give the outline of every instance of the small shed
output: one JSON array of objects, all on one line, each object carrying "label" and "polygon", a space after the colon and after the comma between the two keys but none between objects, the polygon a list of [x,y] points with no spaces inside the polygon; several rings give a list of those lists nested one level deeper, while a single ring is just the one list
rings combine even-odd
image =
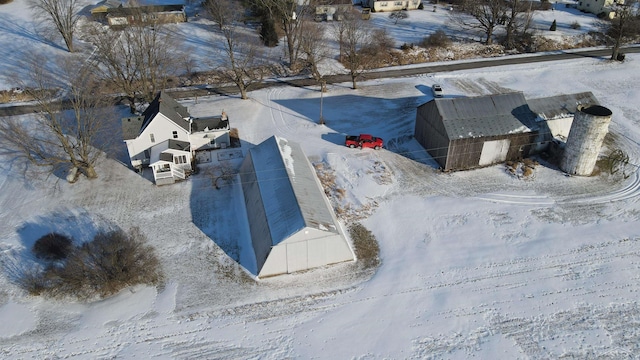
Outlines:
[{"label": "small shed", "polygon": [[527,156],[537,135],[537,129],[535,125],[535,115],[530,109],[522,93],[515,92],[475,97],[445,98],[436,98],[418,107],[414,134],[419,143],[426,149],[444,171],[461,170],[487,166],[509,160],[514,160]]},{"label": "small shed", "polygon": [[294,272],[342,262],[355,260],[354,253],[345,237],[312,166],[298,144],[274,136],[249,150],[240,170],[240,175],[245,201],[259,278]]}]

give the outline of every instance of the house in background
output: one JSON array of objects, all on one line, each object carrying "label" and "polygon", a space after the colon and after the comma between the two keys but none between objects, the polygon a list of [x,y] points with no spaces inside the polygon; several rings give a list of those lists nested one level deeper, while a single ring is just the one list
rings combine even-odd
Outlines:
[{"label": "house in background", "polygon": [[273,136],[260,144],[250,149],[240,168],[240,176],[250,228],[250,232],[256,260],[258,277],[265,277],[294,272],[342,262],[355,260],[355,256],[341,229],[329,202],[311,164],[303,152],[299,144],[290,142],[285,139]]},{"label": "house in background", "polygon": [[610,19],[615,18],[615,13],[614,4],[624,4],[624,0],[579,0],[576,6],[577,9],[582,11],[591,13],[600,16],[602,14]]},{"label": "house in background", "polygon": [[166,5],[156,5],[133,7],[117,7],[107,9],[105,17],[109,26],[114,27],[123,27],[131,25],[146,25],[187,22],[187,17],[184,4],[168,4]]},{"label": "house in background", "polygon": [[420,5],[422,4],[422,0],[402,0],[396,1],[366,0],[362,0],[361,4],[363,8],[370,8],[374,12],[386,12],[404,10],[414,10],[419,9]]},{"label": "house in background", "polygon": [[154,179],[157,185],[171,184],[177,180],[184,179],[193,171],[193,164],[196,151],[204,151],[225,148],[230,145],[230,131],[229,122],[226,114],[201,118],[194,118],[190,116],[187,108],[181,105],[164,92],[160,92],[140,116],[125,117],[121,120],[123,137],[126,144],[132,167],[139,169],[147,165],[153,169]]},{"label": "house in background", "polygon": [[119,8],[123,6],[121,0],[103,0],[90,10],[93,20],[98,21],[106,21],[107,12],[111,9]]}]

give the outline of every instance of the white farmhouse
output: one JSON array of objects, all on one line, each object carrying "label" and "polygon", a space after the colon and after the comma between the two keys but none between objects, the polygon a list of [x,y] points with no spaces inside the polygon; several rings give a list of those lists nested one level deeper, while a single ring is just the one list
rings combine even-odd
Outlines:
[{"label": "white farmhouse", "polygon": [[597,15],[603,14],[610,18],[615,18],[615,11],[613,8],[616,3],[620,4],[624,4],[624,0],[579,0],[576,6],[577,9],[582,11],[591,13]]},{"label": "white farmhouse", "polygon": [[354,254],[342,231],[329,202],[311,164],[298,144],[273,136],[250,150],[241,166],[240,175],[250,227],[250,231],[257,265],[258,278],[294,272],[341,262],[356,260]]},{"label": "white farmhouse", "polygon": [[362,7],[370,8],[375,12],[386,12],[402,10],[415,10],[419,8],[421,4],[421,0],[400,0],[396,1],[367,0],[362,0]]},{"label": "white farmhouse", "polygon": [[178,103],[164,92],[160,92],[140,116],[127,117],[122,119],[122,129],[124,141],[127,147],[132,167],[139,169],[146,165],[153,169],[154,179],[157,185],[171,184],[180,179],[185,179],[188,174],[193,171],[193,164],[195,151],[224,148],[230,145],[230,130],[228,118],[224,113],[220,116],[201,118],[194,118],[190,116],[186,108]]}]

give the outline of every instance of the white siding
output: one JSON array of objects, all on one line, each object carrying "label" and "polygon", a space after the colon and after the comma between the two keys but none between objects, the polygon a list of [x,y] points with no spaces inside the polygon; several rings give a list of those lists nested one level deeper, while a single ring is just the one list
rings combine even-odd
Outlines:
[{"label": "white siding", "polygon": [[[140,160],[144,158],[144,151],[169,139],[174,139],[173,135],[173,131],[176,131],[178,136],[176,139],[187,142],[189,141],[189,135],[185,129],[180,127],[167,118],[159,113],[136,139],[128,140],[126,142],[131,160]],[[152,144],[150,135],[153,134],[155,140]]]}]

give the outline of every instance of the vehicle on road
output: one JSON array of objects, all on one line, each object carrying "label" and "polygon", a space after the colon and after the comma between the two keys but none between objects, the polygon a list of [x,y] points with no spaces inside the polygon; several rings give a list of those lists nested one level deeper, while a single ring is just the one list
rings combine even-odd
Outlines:
[{"label": "vehicle on road", "polygon": [[372,148],[377,150],[383,147],[383,139],[379,138],[380,137],[375,137],[369,134],[361,134],[357,136],[351,135],[347,135],[345,141],[345,145],[350,148]]},{"label": "vehicle on road", "polygon": [[433,96],[437,98],[443,97],[444,93],[443,89],[442,89],[441,85],[437,84],[433,84],[432,87]]}]

